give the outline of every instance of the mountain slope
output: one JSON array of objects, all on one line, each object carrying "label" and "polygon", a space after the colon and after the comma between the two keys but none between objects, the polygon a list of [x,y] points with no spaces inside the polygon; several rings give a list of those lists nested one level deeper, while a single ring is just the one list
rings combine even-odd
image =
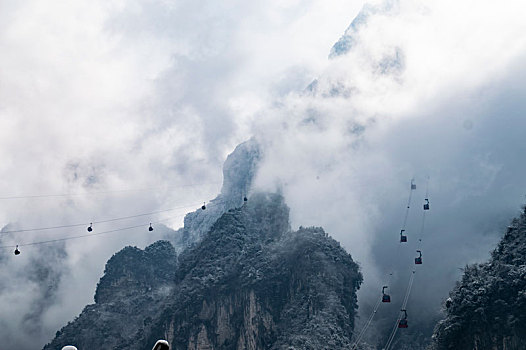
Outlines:
[{"label": "mountain slope", "polygon": [[481,349],[510,350],[523,349],[526,341],[526,211],[519,218],[513,220],[506,233],[497,247],[492,253],[490,261],[486,263],[467,266],[461,280],[450,294],[450,298],[446,303],[447,313],[446,318],[439,323],[435,329],[432,348],[436,350],[449,349]]},{"label": "mountain slope", "polygon": [[170,242],[161,241],[143,250],[127,247],[109,260],[96,292],[95,304],[87,306],[78,318],[63,328],[45,349],[59,349],[67,343],[72,343],[82,349],[110,348],[115,349],[149,349],[157,338],[167,338],[175,349],[341,349],[349,347],[356,308],[356,292],[362,282],[362,276],[349,254],[320,228],[301,228],[295,232],[290,232],[288,208],[279,194],[254,194],[243,207],[233,209],[221,216],[199,243],[184,251],[177,258]]}]

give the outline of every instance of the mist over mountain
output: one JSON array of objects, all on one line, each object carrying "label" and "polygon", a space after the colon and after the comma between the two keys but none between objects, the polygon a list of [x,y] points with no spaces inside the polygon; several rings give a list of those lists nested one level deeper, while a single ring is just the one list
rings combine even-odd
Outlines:
[{"label": "mist over mountain", "polygon": [[290,231],[288,209],[278,194],[253,194],[247,203],[222,215],[200,242],[185,250],[177,257],[173,247],[168,241],[159,241],[143,250],[128,246],[114,255],[107,263],[104,275],[98,283],[94,305],[88,305],[76,319],[57,332],[55,339],[43,349],[58,349],[65,344],[74,344],[81,349],[109,348],[118,349],[146,349],[159,338],[166,338],[175,349],[284,349],[289,348],[314,349],[347,349],[351,344],[355,312],[357,306],[356,293],[363,279],[357,265],[343,248],[320,228],[301,228],[297,231]]},{"label": "mist over mountain", "polygon": [[[422,249],[425,263],[418,271],[408,305],[410,327],[397,333],[393,347],[416,350],[427,346],[437,321],[444,317],[442,305],[466,267],[488,260],[509,220],[524,201],[526,106],[526,45],[523,1],[431,0],[424,3],[411,0],[344,1],[330,0],[244,2],[234,1],[149,1],[45,3],[30,0],[0,3],[0,64],[0,157],[0,220],[4,226],[0,238],[0,338],[4,347],[30,350],[50,341],[55,331],[79,314],[85,305],[106,315],[149,303],[156,312],[163,308],[165,288],[162,279],[172,279],[183,253],[201,243],[215,223],[231,209],[238,210],[255,193],[279,193],[289,209],[290,232],[300,231],[299,226],[322,227],[360,264],[363,281],[357,295],[355,330],[366,324],[389,272],[393,274],[388,286],[394,302],[379,309],[364,338],[364,348],[383,347],[396,318],[407,284],[416,249]],[[17,232],[12,231],[94,221],[168,209],[181,209],[126,221],[134,230],[82,239],[68,239],[86,233],[86,227]],[[413,177],[418,185],[412,208],[421,207],[428,178],[431,208],[420,247],[414,238],[420,229],[420,211],[408,212],[408,245],[396,249],[407,197],[407,184]],[[495,339],[460,337],[455,326],[476,334],[464,321],[450,322],[446,316],[445,327],[437,330],[443,346],[455,341],[493,346],[496,340],[513,347],[517,338],[488,328]],[[127,286],[115,294],[124,296],[122,306],[111,310],[111,284]],[[150,327],[130,315],[129,331],[137,335]],[[156,275],[152,264],[161,264],[153,252],[175,259]],[[122,228],[121,221],[96,225],[95,232]],[[252,140],[240,146],[225,168],[220,166],[234,147],[252,136]],[[188,330],[188,344],[195,344],[202,331]],[[205,324],[209,344],[216,342]],[[112,255],[129,245],[125,250],[108,264]],[[23,254],[12,255],[18,243]],[[154,222],[154,232],[148,232],[148,222]],[[467,278],[475,282],[478,270]],[[38,244],[58,238],[69,240]],[[490,307],[490,314],[504,317]],[[198,209],[206,201],[207,210]]]},{"label": "mist over mountain", "polygon": [[187,246],[200,240],[213,224],[222,214],[230,209],[240,206],[249,195],[256,172],[258,163],[262,156],[260,147],[256,140],[253,138],[238,145],[234,150],[226,159],[223,166],[223,183],[220,194],[217,197],[206,204],[206,211],[200,210],[199,209],[186,215],[184,219],[184,227],[180,229],[181,239],[182,246]]}]

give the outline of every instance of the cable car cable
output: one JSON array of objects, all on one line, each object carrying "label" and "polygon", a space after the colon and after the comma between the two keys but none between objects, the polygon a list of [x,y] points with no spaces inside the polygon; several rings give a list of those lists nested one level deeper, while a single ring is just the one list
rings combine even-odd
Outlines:
[{"label": "cable car cable", "polygon": [[156,211],[147,213],[143,213],[122,217],[113,218],[104,220],[93,221],[88,223],[81,223],[62,225],[43,227],[27,229],[14,230],[4,231],[0,231],[0,235],[4,234],[13,233],[48,230],[55,229],[76,227],[89,225],[94,224],[112,222],[150,215],[182,209],[191,208],[199,204],[193,204],[189,205]]},{"label": "cable car cable", "polygon": [[[396,335],[398,328],[398,326],[402,318],[402,312],[400,312],[398,317],[386,344],[383,350],[389,350],[390,347]],[[413,269],[404,298],[401,309],[405,310],[406,308],[409,297],[413,284],[415,275],[415,271]]]},{"label": "cable car cable", "polygon": [[355,341],[351,347],[351,350],[355,350],[363,336],[370,325],[381,303],[382,299],[380,297],[377,302],[373,309],[373,310],[368,319],[368,320],[360,332],[358,336]]},{"label": "cable car cable", "polygon": [[[72,236],[55,239],[41,241],[25,243],[16,245],[16,247],[31,246],[58,242],[65,241],[82,238],[96,236],[122,231],[147,226],[144,224],[139,224],[141,225],[136,225],[104,231],[95,233]],[[154,224],[165,222],[174,218],[183,216],[182,214],[177,216],[171,217],[166,219],[151,223]],[[15,245],[7,245],[5,246],[0,246],[0,249],[4,249],[11,248],[15,247]]]}]

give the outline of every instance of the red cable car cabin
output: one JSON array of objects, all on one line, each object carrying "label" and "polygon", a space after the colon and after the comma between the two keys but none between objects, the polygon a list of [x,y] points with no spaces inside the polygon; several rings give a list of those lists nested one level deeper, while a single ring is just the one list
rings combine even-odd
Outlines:
[{"label": "red cable car cabin", "polygon": [[399,320],[398,328],[408,328],[407,315],[407,313],[405,309],[400,310],[405,313],[403,318]]}]

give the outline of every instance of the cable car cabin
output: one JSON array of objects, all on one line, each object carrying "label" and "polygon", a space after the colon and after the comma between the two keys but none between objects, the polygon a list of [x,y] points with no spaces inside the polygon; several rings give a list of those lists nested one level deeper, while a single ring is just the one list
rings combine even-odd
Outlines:
[{"label": "cable car cabin", "polygon": [[203,210],[207,209],[206,208],[206,204],[205,206],[206,202],[205,201],[201,208]]},{"label": "cable car cabin", "polygon": [[90,223],[90,225],[87,229],[88,232],[92,232],[93,228],[92,230],[92,223]]},{"label": "cable car cabin", "polygon": [[150,225],[148,229],[150,232],[154,230],[153,229],[151,222]]},{"label": "cable car cabin", "polygon": [[399,320],[398,328],[408,328],[407,315],[407,313],[405,309],[400,310],[405,313],[403,318]]},{"label": "cable car cabin", "polygon": [[20,250],[18,249],[18,245],[17,245],[14,251],[15,256],[16,255],[19,255],[20,254]]},{"label": "cable car cabin", "polygon": [[411,180],[411,190],[416,190],[416,183],[415,185],[414,180]]},{"label": "cable car cabin", "polygon": [[382,302],[386,303],[390,303],[390,295],[386,294],[384,291],[384,290],[389,287],[385,286],[382,289]]},{"label": "cable car cabin", "polygon": [[427,202],[423,205],[423,209],[425,210],[429,210],[429,201],[426,197],[425,201]]},{"label": "cable car cabin", "polygon": [[417,250],[418,254],[419,252],[419,257],[416,257],[415,260],[415,264],[422,264],[422,255],[421,251]]},{"label": "cable car cabin", "polygon": [[406,230],[401,230],[400,235],[400,240],[401,244],[403,242],[407,242],[407,236],[402,233]]},{"label": "cable car cabin", "polygon": [[244,202],[247,202],[248,200],[248,198],[246,196],[243,198]]}]

